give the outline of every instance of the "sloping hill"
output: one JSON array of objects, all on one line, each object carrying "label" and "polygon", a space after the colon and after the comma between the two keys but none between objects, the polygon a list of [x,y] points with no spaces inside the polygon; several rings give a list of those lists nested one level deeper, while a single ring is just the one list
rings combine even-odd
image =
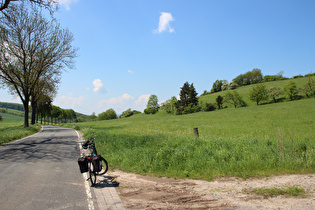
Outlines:
[{"label": "sloping hill", "polygon": [[[251,101],[249,98],[249,94],[251,90],[254,85],[250,85],[246,86],[243,86],[238,88],[234,90],[226,90],[203,96],[200,96],[199,100],[205,102],[214,104],[216,102],[216,98],[220,95],[224,97],[225,94],[229,92],[236,91],[242,96],[244,101],[249,105],[247,106],[256,106],[256,102]],[[298,89],[303,89],[309,78],[307,77],[304,77],[300,78],[285,80],[278,81],[268,82],[263,83],[267,88],[268,89],[272,87],[279,87],[283,89],[287,84],[291,81],[295,82]],[[265,103],[273,103],[272,99],[267,99],[269,100],[264,102]],[[285,97],[283,94],[278,97],[284,99]],[[233,106],[228,104],[224,104],[224,106],[233,107]],[[310,78],[312,78],[314,81],[315,77],[315,76],[314,76]],[[306,97],[305,95],[301,94],[302,97]]]}]

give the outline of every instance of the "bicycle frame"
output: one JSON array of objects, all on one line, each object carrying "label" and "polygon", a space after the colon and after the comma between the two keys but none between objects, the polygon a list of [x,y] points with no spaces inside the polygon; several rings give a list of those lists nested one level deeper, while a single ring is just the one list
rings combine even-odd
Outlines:
[{"label": "bicycle frame", "polygon": [[[90,140],[85,142],[82,146],[85,149],[89,149],[90,151],[90,155],[86,156],[88,163],[88,168],[89,176],[88,180],[90,180],[93,187],[96,183],[96,175],[102,175],[106,173],[108,169],[108,164],[106,160],[101,156],[99,157],[100,159],[100,166],[102,168],[98,169],[98,168],[99,166],[95,166],[92,164],[94,164],[93,159],[93,157],[97,156],[97,152],[94,141],[95,139],[96,138],[91,138]],[[94,167],[96,167],[97,168],[96,171]]]}]

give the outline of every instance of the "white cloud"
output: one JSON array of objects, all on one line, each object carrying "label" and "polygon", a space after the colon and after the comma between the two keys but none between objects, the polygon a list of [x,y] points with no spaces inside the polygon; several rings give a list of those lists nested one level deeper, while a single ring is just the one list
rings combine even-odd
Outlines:
[{"label": "white cloud", "polygon": [[103,84],[101,80],[99,79],[95,79],[93,82],[94,87],[93,92],[99,92],[103,86]]},{"label": "white cloud", "polygon": [[58,3],[65,6],[67,10],[70,10],[70,4],[73,3],[77,2],[79,0],[56,0]]},{"label": "white cloud", "polygon": [[86,99],[84,96],[74,97],[72,93],[68,93],[68,95],[61,96],[54,101],[56,105],[61,107],[62,108],[70,108],[75,109],[73,108],[77,105],[82,105]]},{"label": "white cloud", "polygon": [[135,105],[138,107],[146,107],[146,105],[150,96],[149,94],[143,94],[145,95],[141,95],[138,99],[138,100],[135,101]]},{"label": "white cloud", "polygon": [[128,70],[128,73],[133,74],[135,72],[132,70]]},{"label": "white cloud", "polygon": [[154,33],[162,33],[162,32],[167,30],[171,33],[175,32],[174,27],[173,29],[170,25],[170,22],[175,20],[172,15],[171,13],[163,12],[162,11],[159,19],[159,24],[158,29],[154,30]]},{"label": "white cloud", "polygon": [[98,109],[99,113],[102,112],[106,111],[107,109],[112,108],[116,111],[117,114],[121,114],[124,111],[130,108],[133,110],[137,110],[143,112],[143,111],[145,108],[150,95],[147,94],[141,95],[138,99],[134,100],[136,99],[132,96],[126,93],[125,93],[121,96],[117,97],[108,99],[109,100],[103,100],[98,103]]},{"label": "white cloud", "polygon": [[105,100],[105,103],[111,105],[115,105],[123,103],[129,100],[133,100],[134,98],[134,97],[129,95],[129,94],[126,93],[121,96],[116,98],[112,98],[108,100]]}]

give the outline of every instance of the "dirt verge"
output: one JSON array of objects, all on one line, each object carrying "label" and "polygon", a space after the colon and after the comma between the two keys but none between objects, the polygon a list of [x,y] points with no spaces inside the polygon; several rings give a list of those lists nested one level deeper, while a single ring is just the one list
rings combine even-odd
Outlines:
[{"label": "dirt verge", "polygon": [[[263,178],[252,178],[244,180],[237,178],[222,178],[210,182],[201,180],[178,180],[170,178],[160,178],[145,176],[119,171],[109,172],[109,175],[115,177],[116,183],[119,183],[119,187],[116,188],[124,204],[127,209],[309,209],[307,210],[315,209],[315,174],[301,175],[288,175],[274,176]],[[297,197],[281,195],[266,199],[259,195],[247,192],[251,189],[258,188],[286,188],[290,186],[297,186],[306,190],[306,196],[302,197]]]}]

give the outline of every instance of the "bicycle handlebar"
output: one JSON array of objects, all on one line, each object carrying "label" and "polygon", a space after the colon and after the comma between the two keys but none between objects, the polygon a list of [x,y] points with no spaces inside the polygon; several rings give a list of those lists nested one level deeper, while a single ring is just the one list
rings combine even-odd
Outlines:
[{"label": "bicycle handlebar", "polygon": [[83,148],[86,149],[87,149],[88,146],[95,145],[94,142],[95,138],[90,138],[91,141],[85,141],[82,145]]}]

